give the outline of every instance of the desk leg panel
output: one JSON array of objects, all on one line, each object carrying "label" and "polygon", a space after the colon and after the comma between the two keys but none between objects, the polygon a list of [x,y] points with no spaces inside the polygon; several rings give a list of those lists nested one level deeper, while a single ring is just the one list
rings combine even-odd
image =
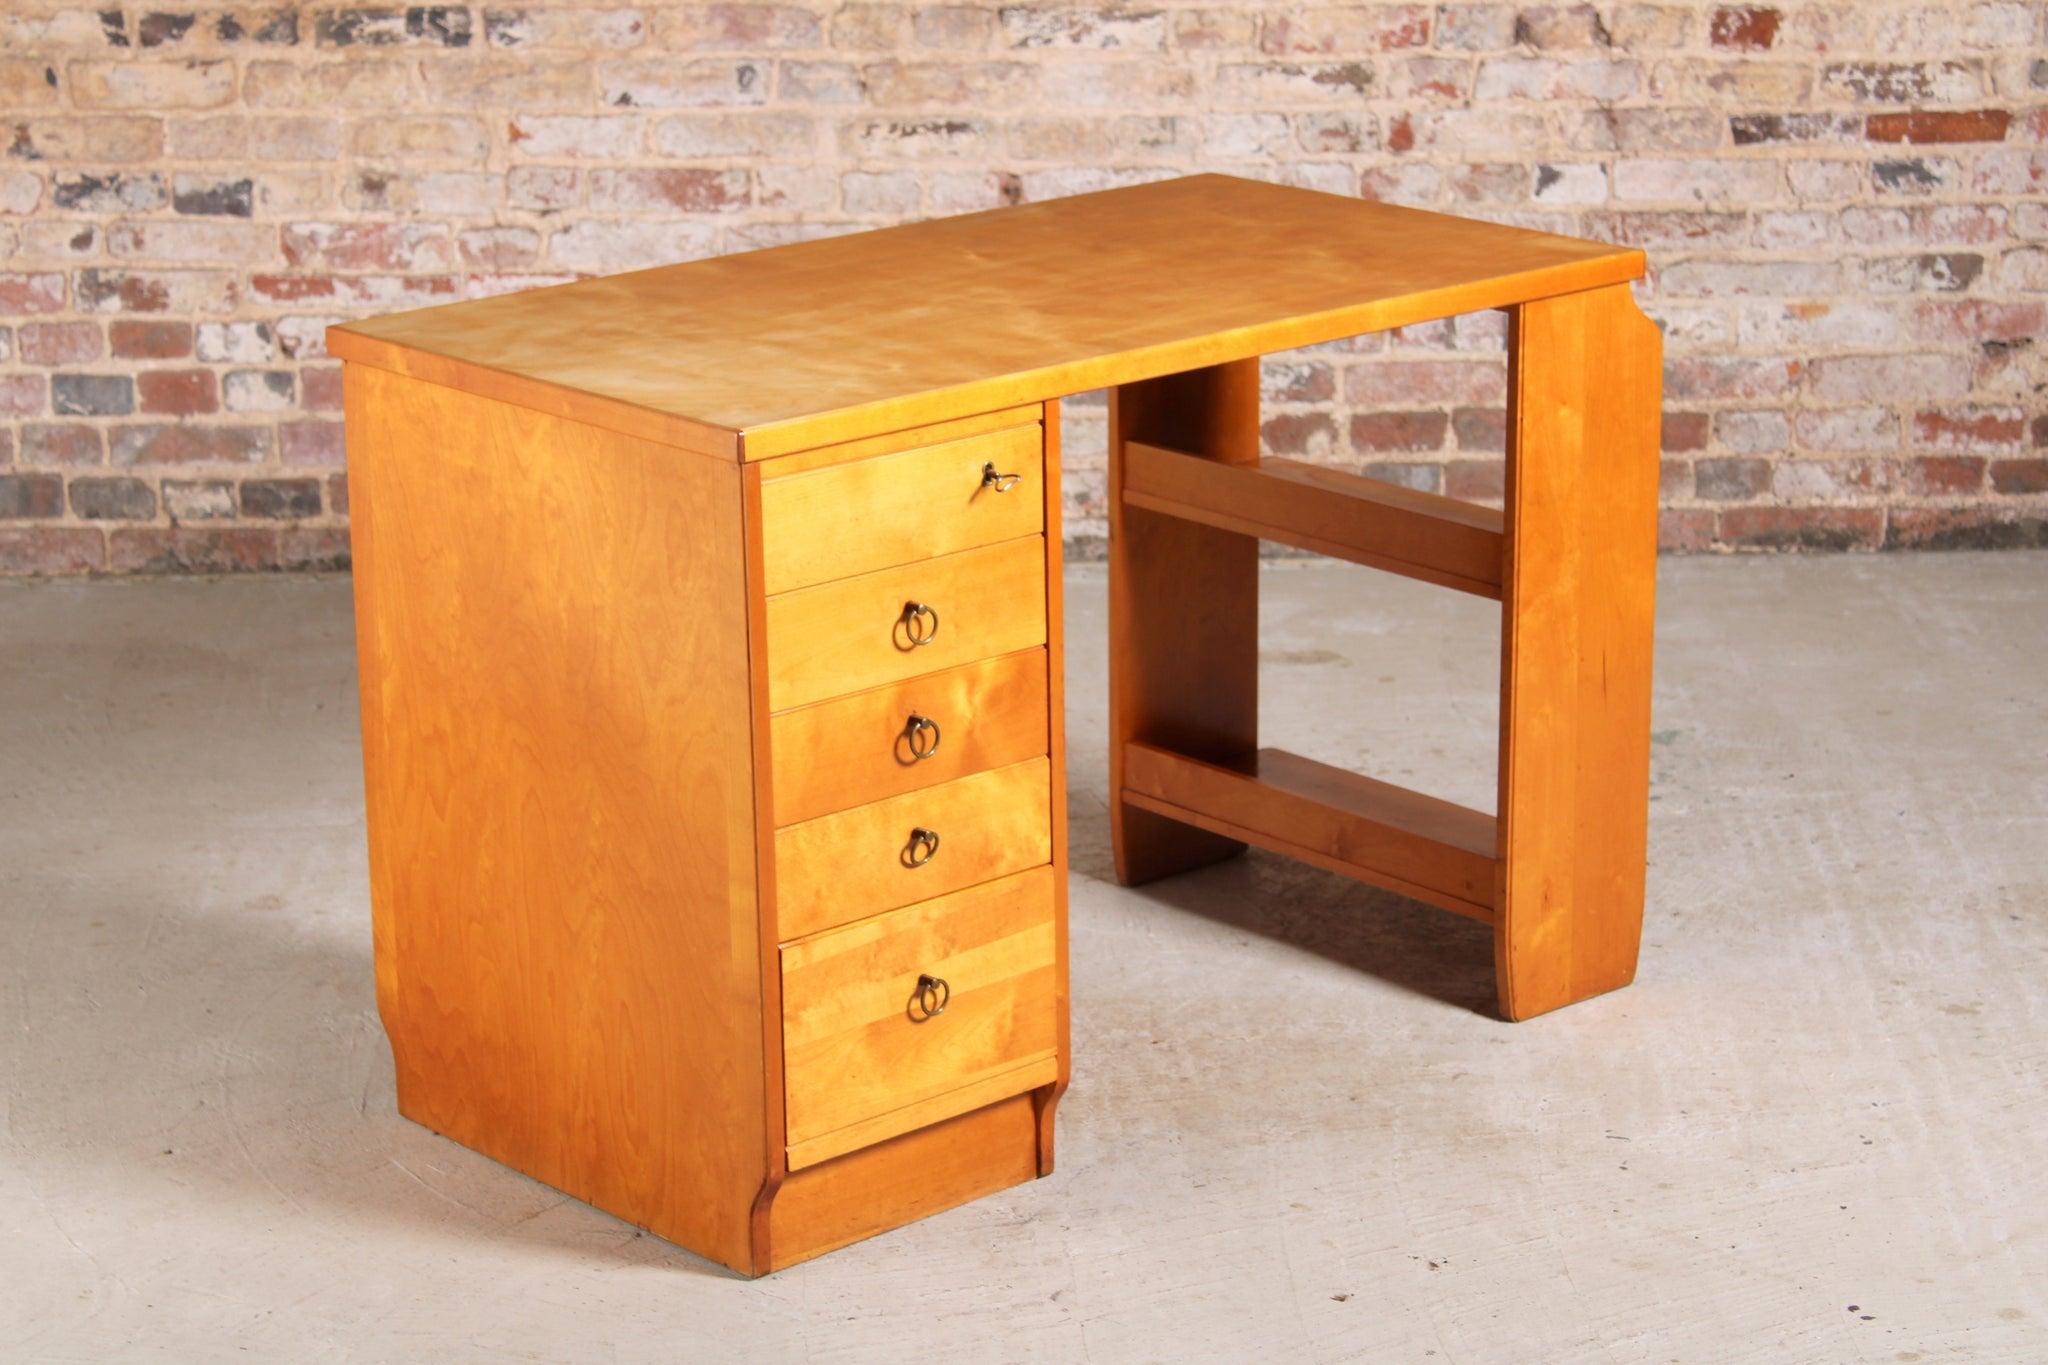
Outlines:
[{"label": "desk leg panel", "polygon": [[1661,374],[1661,334],[1637,309],[1627,284],[1524,304],[1513,310],[1505,543],[1496,957],[1500,1009],[1507,1019],[1522,1019],[1628,984],[1635,974],[1644,899]]},{"label": "desk leg panel", "polygon": [[380,1012],[393,1048],[401,1113],[551,1185],[727,1265],[749,1268],[748,1210],[766,1171],[761,1131],[766,1087],[741,478],[738,466],[352,362],[344,378],[375,959]]},{"label": "desk leg panel", "polygon": [[1116,387],[1111,398],[1108,500],[1110,515],[1110,817],[1116,872],[1122,884],[1138,884],[1219,861],[1241,852],[1246,845],[1133,806],[1123,796],[1123,755],[1127,742],[1144,742],[1221,765],[1242,759],[1257,749],[1258,539],[1129,505],[1123,496],[1126,441],[1160,445],[1229,463],[1255,463],[1259,454],[1259,360],[1253,358]]}]

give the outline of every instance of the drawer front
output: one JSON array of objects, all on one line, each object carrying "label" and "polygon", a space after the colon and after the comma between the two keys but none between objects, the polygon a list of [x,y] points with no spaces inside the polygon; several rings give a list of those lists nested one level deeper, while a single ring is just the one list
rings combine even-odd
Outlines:
[{"label": "drawer front", "polygon": [[[769,710],[776,712],[1046,643],[1045,539],[1034,535],[770,597],[766,602]],[[927,610],[912,619],[907,608],[915,602]]]},{"label": "drawer front", "polygon": [[[774,835],[777,939],[786,941],[1050,862],[1051,854],[1050,762],[1040,757],[782,828]],[[937,836],[936,843],[918,837],[918,831]]]},{"label": "drawer front", "polygon": [[[773,461],[765,467],[761,496],[765,592],[774,594],[1044,531],[1043,453],[1041,427],[1035,423],[778,478]],[[991,467],[1001,482],[984,482]]]},{"label": "drawer front", "polygon": [[1035,649],[963,666],[775,715],[771,722],[774,820],[780,827],[1049,753],[1046,651]]},{"label": "drawer front", "polygon": [[[1059,1002],[1052,869],[1039,868],[791,944],[781,950],[786,1127],[791,1167],[802,1166],[1046,1083],[1057,1077]],[[925,995],[927,1005],[943,999],[943,1010],[926,1016],[918,1001],[921,976],[945,982]]]}]

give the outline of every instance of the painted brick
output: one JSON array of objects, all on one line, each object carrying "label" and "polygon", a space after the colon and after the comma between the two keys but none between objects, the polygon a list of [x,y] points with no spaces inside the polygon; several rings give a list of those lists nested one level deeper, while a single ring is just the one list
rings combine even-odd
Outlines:
[{"label": "painted brick", "polygon": [[105,544],[98,529],[79,527],[37,526],[16,527],[0,526],[0,574],[51,576],[83,574],[98,571],[106,565]]},{"label": "painted brick", "polygon": [[20,417],[37,415],[45,411],[48,399],[49,381],[45,375],[38,373],[23,374],[0,374],[0,416]]},{"label": "painted brick", "polygon": [[1713,47],[1743,51],[1759,51],[1771,48],[1776,40],[1781,18],[1779,11],[1774,8],[1751,6],[1718,8],[1713,13],[1709,28],[1710,42]]},{"label": "painted brick", "polygon": [[191,60],[187,61],[78,61],[68,64],[66,75],[72,99],[79,107],[89,109],[205,109],[227,104],[235,95],[235,67],[227,60]]},{"label": "painted brick", "polygon": [[[5,7],[0,39],[0,465],[43,476],[75,475],[44,540],[0,539],[0,571],[346,566],[339,375],[321,336],[331,322],[617,270],[1214,169],[1644,247],[1654,275],[1637,293],[1666,336],[1662,540],[1679,549],[2021,543],[2039,523],[2048,416],[2039,412],[2048,299],[2048,13],[2022,0],[1857,5],[1844,0],[1611,0],[1607,3],[933,4],[748,0],[665,6],[523,0],[493,6]],[[1411,486],[1497,501],[1505,442],[1503,317],[1489,312],[1275,356],[1263,374],[1269,446]],[[1068,404],[1067,531],[1100,542],[1104,407],[1100,397]]]},{"label": "painted brick", "polygon": [[47,467],[66,466],[86,466],[105,463],[105,443],[101,428],[85,423],[27,423],[20,429],[20,461],[26,465]]},{"label": "painted brick", "polygon": [[17,340],[20,357],[25,363],[44,366],[72,365],[97,360],[103,354],[105,342],[100,324],[91,322],[43,322],[23,324],[18,330]]},{"label": "painted brick", "polygon": [[1914,446],[1924,449],[1951,451],[2017,451],[2025,445],[2027,434],[2027,414],[2020,407],[1972,408],[1921,411],[1913,415],[1911,427]]},{"label": "painted brick", "polygon": [[1694,461],[1694,476],[1697,496],[1704,501],[1731,502],[1748,501],[1764,495],[1769,489],[1772,465],[1767,459],[1708,458]]},{"label": "painted brick", "polygon": [[162,498],[165,512],[174,523],[231,519],[236,515],[238,507],[234,483],[227,480],[166,480],[162,484]]}]

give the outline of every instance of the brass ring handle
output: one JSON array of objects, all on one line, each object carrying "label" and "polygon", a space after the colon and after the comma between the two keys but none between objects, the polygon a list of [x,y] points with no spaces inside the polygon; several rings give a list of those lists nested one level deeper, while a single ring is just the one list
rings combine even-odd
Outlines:
[{"label": "brass ring handle", "polygon": [[950,1000],[950,986],[944,979],[928,974],[919,974],[909,1011],[912,1022],[924,1022],[944,1012]]},{"label": "brass ring handle", "polygon": [[920,762],[937,754],[942,740],[942,732],[937,722],[913,712],[908,718],[904,732],[912,762]]},{"label": "brass ring handle", "polygon": [[1016,473],[1000,474],[992,462],[985,462],[982,473],[981,486],[994,488],[997,493],[1009,492],[1021,479],[1021,474]]},{"label": "brass ring handle", "polygon": [[932,860],[940,846],[940,837],[937,832],[920,827],[912,830],[908,841],[900,855],[903,865],[912,868],[924,866]]},{"label": "brass ring handle", "polygon": [[940,622],[939,616],[935,609],[926,604],[912,601],[905,603],[899,622],[912,647],[919,647],[931,643],[938,633]]}]

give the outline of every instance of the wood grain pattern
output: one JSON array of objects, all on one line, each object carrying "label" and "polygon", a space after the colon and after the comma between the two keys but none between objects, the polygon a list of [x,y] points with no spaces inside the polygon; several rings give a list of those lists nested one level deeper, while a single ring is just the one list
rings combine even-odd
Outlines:
[{"label": "wood grain pattern", "polygon": [[1641,252],[1280,185],[1203,175],[392,315],[331,329],[328,346],[335,355],[466,387],[513,388],[527,405],[718,456],[751,460],[1422,321],[1634,279],[1644,270]]},{"label": "wood grain pattern", "polygon": [[[901,1112],[904,1129],[945,1117],[925,1102],[958,1092],[963,1110],[992,1099],[979,1084],[1008,1073],[1020,1092],[1051,1080],[1057,1071],[1055,912],[1051,868],[1042,867],[807,938],[782,948],[787,1133],[792,1149],[860,1123],[862,1143],[889,1135],[864,1121]],[[951,999],[941,1014],[918,1021],[909,1007],[924,973],[949,982]]]},{"label": "wood grain pattern", "polygon": [[1018,1096],[1032,1096],[1053,1086],[1059,1074],[1059,1059],[1051,1052],[1040,1052],[1015,1065],[975,1070],[964,1083],[931,1093],[902,1107],[883,1111],[811,1138],[791,1142],[786,1151],[787,1169],[797,1171],[1000,1100]]},{"label": "wood grain pattern", "polygon": [[[973,663],[781,713],[773,718],[774,823],[780,827],[1050,753],[1047,714],[1047,650],[1033,649]],[[912,714],[931,720],[939,729],[939,744],[927,759],[914,759],[906,731]]]},{"label": "wood grain pattern", "polygon": [[789,1174],[764,1212],[761,1272],[783,1268],[1023,1182],[1038,1175],[1038,1157],[1032,1096],[1018,1095]]},{"label": "wood grain pattern", "polygon": [[764,478],[777,478],[926,445],[936,444],[1040,421],[1043,404],[1029,404],[986,412],[979,412],[909,428],[813,447],[762,461]]},{"label": "wood grain pattern", "polygon": [[401,1112],[532,1176],[734,1268],[750,1268],[749,1205],[767,1170],[761,1136],[765,1096],[741,482],[738,466],[678,458],[663,447],[364,367],[348,366],[344,375],[377,999],[393,1047]]},{"label": "wood grain pattern", "polygon": [[1259,460],[1259,364],[1248,360],[1116,388],[1111,397],[1108,497],[1110,508],[1110,819],[1116,869],[1121,883],[1137,884],[1233,856],[1245,845],[1124,802],[1126,745],[1139,741],[1224,765],[1248,756],[1257,748],[1257,539],[1134,506],[1125,499],[1128,442],[1145,442],[1237,465]]},{"label": "wood grain pattern", "polygon": [[1522,305],[1512,318],[1502,696],[1497,971],[1502,1014],[1519,1020],[1631,982],[1641,930],[1646,852],[1661,368],[1661,334],[1637,309],[1626,285]]},{"label": "wood grain pattern", "polygon": [[[1052,855],[1049,762],[1041,757],[782,828],[775,833],[778,937],[782,942],[1049,862]],[[938,849],[923,866],[906,866],[905,851],[913,828],[933,830],[941,837]]]},{"label": "wood grain pattern", "polygon": [[1499,511],[1345,472],[1292,460],[1265,458],[1250,464],[1233,464],[1133,441],[1124,442],[1124,504],[1332,556],[1498,600],[1500,592],[1503,517]]},{"label": "wood grain pattern", "polygon": [[[1033,423],[765,481],[762,489],[767,592],[774,594],[1044,531],[1041,429]],[[989,465],[1017,480],[1005,488],[984,485],[984,468]]]},{"label": "wood grain pattern", "polygon": [[[1057,1076],[1032,1094],[1038,1127],[1038,1174],[1050,1174],[1055,1164],[1055,1113],[1071,1079],[1069,936],[1068,782],[1065,740],[1063,550],[1060,536],[1048,536],[1045,588],[1047,602],[1049,671],[1046,697],[1050,766],[1050,806],[1054,909]],[[1043,405],[1044,463],[1044,516],[1048,527],[1058,527],[1061,519],[1061,412],[1057,400]]]},{"label": "wood grain pattern", "polygon": [[[775,596],[767,604],[770,707],[778,711],[1045,643],[1044,537],[1035,535]],[[908,645],[901,623],[906,602],[928,603],[939,615],[938,631],[928,646]]]},{"label": "wood grain pattern", "polygon": [[1125,797],[1150,810],[1230,838],[1246,841],[1489,923],[1494,892],[1496,831],[1493,816],[1274,749],[1261,749],[1248,762],[1224,768],[1142,744],[1132,744],[1125,757]]}]

